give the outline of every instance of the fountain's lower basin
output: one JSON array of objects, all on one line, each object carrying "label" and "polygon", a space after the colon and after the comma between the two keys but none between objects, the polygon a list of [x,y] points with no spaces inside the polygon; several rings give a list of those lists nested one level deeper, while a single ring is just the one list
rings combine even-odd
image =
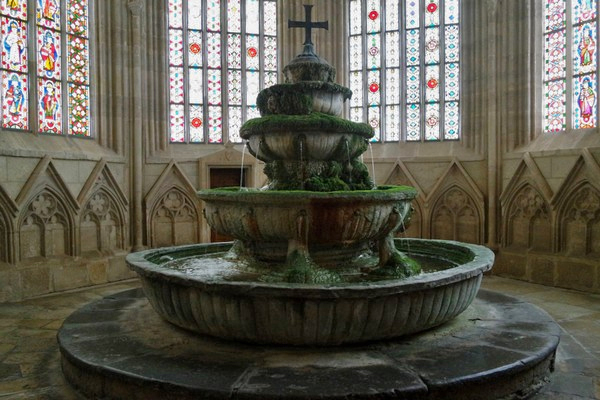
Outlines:
[{"label": "fountain's lower basin", "polygon": [[397,247],[414,255],[443,259],[458,266],[401,280],[387,280],[325,285],[270,283],[235,278],[238,272],[230,261],[220,264],[214,260],[207,264],[206,270],[196,275],[165,267],[171,260],[223,252],[228,246],[224,244],[200,244],[132,253],[127,258],[127,263],[141,278],[145,293],[156,312],[164,319],[185,329],[221,338],[256,343],[303,345],[335,345],[391,338],[422,331],[446,322],[465,310],[473,300],[480,286],[483,273],[492,267],[494,256],[492,251],[482,246],[448,241],[403,239],[396,242]]}]

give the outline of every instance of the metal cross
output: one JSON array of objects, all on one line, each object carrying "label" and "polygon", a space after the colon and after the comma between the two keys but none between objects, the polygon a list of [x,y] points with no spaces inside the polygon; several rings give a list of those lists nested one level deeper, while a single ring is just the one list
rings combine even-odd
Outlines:
[{"label": "metal cross", "polygon": [[311,10],[314,5],[304,5],[306,17],[305,21],[296,21],[288,20],[288,28],[305,28],[305,40],[304,45],[313,45],[311,38],[311,32],[312,28],[320,28],[328,30],[328,21],[320,22],[312,22],[311,15]]}]

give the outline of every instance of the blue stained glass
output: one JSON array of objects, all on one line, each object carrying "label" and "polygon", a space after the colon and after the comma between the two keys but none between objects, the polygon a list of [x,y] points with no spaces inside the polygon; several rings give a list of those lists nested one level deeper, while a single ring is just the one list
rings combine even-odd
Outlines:
[{"label": "blue stained glass", "polygon": [[445,58],[446,62],[455,62],[459,60],[459,25],[453,25],[451,26],[445,26]]},{"label": "blue stained glass", "polygon": [[419,0],[406,0],[406,27],[410,29],[411,28],[418,28],[420,25],[420,19],[419,17],[420,13],[420,9]]},{"label": "blue stained glass", "polygon": [[415,29],[413,30],[408,30],[406,33],[407,38],[406,51],[406,57],[407,57],[406,61],[407,65],[418,65],[420,61],[420,51],[419,46],[420,34],[419,30]]},{"label": "blue stained glass", "polygon": [[445,116],[444,120],[445,126],[444,135],[444,139],[449,140],[455,140],[459,139],[459,102],[447,102],[445,105]]}]

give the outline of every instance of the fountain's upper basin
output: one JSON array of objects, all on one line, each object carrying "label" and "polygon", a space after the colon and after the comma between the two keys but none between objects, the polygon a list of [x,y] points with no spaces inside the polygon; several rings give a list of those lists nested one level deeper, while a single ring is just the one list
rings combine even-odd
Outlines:
[{"label": "fountain's upper basin", "polygon": [[255,258],[265,261],[284,262],[292,242],[305,244],[313,260],[322,267],[343,263],[359,255],[371,241],[386,237],[389,233],[403,229],[411,213],[411,202],[417,195],[416,189],[405,186],[386,186],[374,190],[327,192],[297,191],[277,191],[230,188],[224,188],[198,191],[198,197],[205,202],[204,214],[209,225],[216,231],[242,241]]},{"label": "fountain's upper basin", "polygon": [[299,345],[334,345],[391,338],[422,331],[441,324],[453,318],[467,308],[478,291],[483,273],[491,268],[494,258],[493,252],[483,246],[447,241],[412,239],[396,240],[397,247],[411,254],[443,259],[456,266],[435,272],[425,273],[406,279],[355,282],[326,285],[279,283],[272,283],[234,278],[239,272],[234,262],[207,262],[205,270],[197,274],[189,274],[182,270],[168,267],[171,261],[186,258],[201,258],[214,253],[223,253],[230,245],[224,244],[201,244],[152,250],[129,254],[126,262],[141,278],[146,295],[158,314],[171,323],[189,330],[222,338],[257,343],[269,343]]}]

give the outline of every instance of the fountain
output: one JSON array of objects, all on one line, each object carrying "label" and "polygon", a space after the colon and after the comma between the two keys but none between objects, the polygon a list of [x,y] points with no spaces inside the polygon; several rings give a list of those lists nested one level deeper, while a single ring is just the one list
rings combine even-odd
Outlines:
[{"label": "fountain", "polygon": [[[485,247],[459,242],[396,238],[410,221],[411,202],[417,194],[413,188],[402,186],[375,186],[360,158],[373,134],[371,126],[342,119],[343,102],[351,97],[350,90],[334,83],[335,69],[315,54],[309,29],[328,25],[310,21],[310,6],[306,6],[306,22],[290,21],[290,26],[303,26],[306,30],[305,50],[283,69],[286,82],[263,90],[256,99],[262,117],[246,122],[240,131],[253,155],[266,163],[267,187],[259,189],[229,188],[198,191],[198,195],[205,203],[204,215],[212,229],[236,238],[235,243],[199,244],[131,253],[126,260],[142,281],[143,291],[155,312],[178,329],[155,318],[139,292],[116,296],[116,303],[106,300],[101,309],[123,307],[116,323],[119,338],[125,330],[126,342],[149,351],[143,358],[127,345],[107,352],[119,354],[104,373],[88,372],[104,370],[99,361],[82,361],[73,351],[80,341],[68,336],[68,326],[59,333],[66,377],[87,394],[98,395],[98,385],[107,397],[126,398],[136,392],[139,398],[164,398],[165,393],[177,393],[171,398],[281,398],[287,394],[294,398],[379,398],[386,395],[401,398],[488,398],[533,393],[545,378],[558,342],[555,325],[541,311],[528,309],[527,322],[532,318],[550,339],[542,340],[537,333],[527,344],[540,350],[532,354],[522,349],[509,358],[510,351],[494,329],[511,336],[528,330],[514,321],[522,317],[509,297],[487,293],[465,312],[476,296],[484,273],[492,267],[494,254]],[[268,359],[268,369],[273,376],[288,376],[259,387],[243,386],[258,375],[239,373],[237,390],[229,380],[219,389],[213,385],[217,375],[233,373],[232,357],[245,366]],[[450,361],[444,353],[451,354],[462,373],[433,376],[423,360]],[[488,362],[472,362],[476,346],[495,352],[502,345],[507,350]],[[372,375],[376,383],[355,383],[361,373]],[[118,390],[107,390],[107,376],[116,377]],[[138,364],[120,361],[127,352]],[[195,385],[184,379],[197,380],[207,376],[205,383]],[[339,379],[331,388],[323,388],[328,379]],[[148,364],[156,365],[161,372],[148,372]],[[479,384],[483,381],[490,383],[484,391]],[[153,389],[140,389],[149,381]],[[326,359],[330,356],[340,360],[340,364]],[[461,353],[451,346],[465,347]],[[216,365],[216,372],[205,366]],[[486,319],[477,326],[473,321]]]}]

